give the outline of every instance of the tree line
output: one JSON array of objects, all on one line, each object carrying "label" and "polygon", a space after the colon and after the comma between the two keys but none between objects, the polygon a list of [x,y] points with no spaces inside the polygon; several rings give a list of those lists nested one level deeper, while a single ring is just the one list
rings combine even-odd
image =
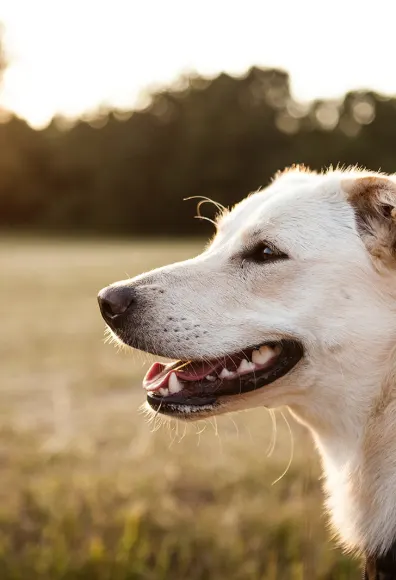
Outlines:
[{"label": "tree line", "polygon": [[210,80],[196,76],[182,78],[178,87],[154,92],[146,108],[135,111],[99,111],[93,119],[79,121],[68,127],[64,118],[55,118],[45,130],[35,131],[21,119],[12,117],[0,125],[0,227],[4,229],[26,229],[39,231],[127,235],[200,235],[207,227],[192,219],[195,212],[194,201],[183,202],[183,198],[203,195],[229,207],[248,193],[267,184],[276,171],[294,163],[303,163],[314,169],[340,164],[363,165],[374,170],[393,172],[395,168],[393,147],[396,143],[396,98],[384,96],[368,90],[347,93],[341,100],[317,100],[306,105],[296,101],[290,91],[289,75],[285,71],[252,67],[244,76],[234,77],[223,73]]}]

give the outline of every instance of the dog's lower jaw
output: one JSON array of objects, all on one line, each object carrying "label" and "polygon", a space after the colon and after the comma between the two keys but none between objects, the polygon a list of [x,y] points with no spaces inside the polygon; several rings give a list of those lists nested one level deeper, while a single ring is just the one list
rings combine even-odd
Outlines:
[{"label": "dog's lower jaw", "polygon": [[372,391],[381,392],[381,396],[366,402],[366,406],[361,405],[356,408],[345,409],[345,401],[340,401],[339,417],[345,419],[336,430],[334,424],[326,423],[326,413],[322,411],[317,418],[299,406],[290,409],[292,414],[310,429],[320,453],[325,477],[324,487],[327,498],[326,503],[334,533],[346,551],[366,556],[378,556],[385,553],[396,540],[396,499],[395,495],[396,477],[396,377],[392,377],[394,383]]}]

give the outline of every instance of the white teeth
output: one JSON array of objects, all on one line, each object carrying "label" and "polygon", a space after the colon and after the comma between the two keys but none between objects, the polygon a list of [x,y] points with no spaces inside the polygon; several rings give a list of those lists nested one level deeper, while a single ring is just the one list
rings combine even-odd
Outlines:
[{"label": "white teeth", "polygon": [[160,388],[159,391],[160,394],[164,397],[168,395],[169,395],[169,390],[166,388]]},{"label": "white teeth", "polygon": [[265,364],[276,354],[273,349],[267,346],[263,346],[258,350],[254,350],[252,354],[252,360],[255,364],[259,365],[263,365]]},{"label": "white teeth", "polygon": [[[179,392],[183,389],[183,385],[182,384],[178,379],[175,373],[173,371],[170,375],[168,383],[169,393],[174,394]],[[161,388],[160,391],[161,393]]]},{"label": "white teeth", "polygon": [[234,373],[230,371],[226,368],[223,368],[220,374],[219,373],[219,378],[225,379],[230,378],[234,375]]},{"label": "white teeth", "polygon": [[250,372],[251,371],[255,369],[255,364],[244,359],[243,359],[240,364],[238,368],[238,373]]},{"label": "white teeth", "polygon": [[214,381],[216,380],[216,377],[212,375],[207,375],[205,378],[209,381],[213,382]]}]

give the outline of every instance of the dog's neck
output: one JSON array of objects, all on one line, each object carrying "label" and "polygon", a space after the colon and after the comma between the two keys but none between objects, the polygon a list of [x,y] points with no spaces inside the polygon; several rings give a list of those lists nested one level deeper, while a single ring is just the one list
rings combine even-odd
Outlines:
[{"label": "dog's neck", "polygon": [[[291,409],[297,417],[311,429],[322,458],[323,467],[326,477],[327,506],[330,512],[333,525],[342,542],[348,549],[375,557],[386,552],[396,540],[396,350],[386,364],[387,372],[380,378],[363,373],[356,381],[356,375],[344,379],[354,381],[348,392],[352,399],[341,397],[337,400],[321,401],[321,406],[298,407]],[[378,381],[376,385],[370,383]],[[377,363],[376,368],[381,368]]]}]

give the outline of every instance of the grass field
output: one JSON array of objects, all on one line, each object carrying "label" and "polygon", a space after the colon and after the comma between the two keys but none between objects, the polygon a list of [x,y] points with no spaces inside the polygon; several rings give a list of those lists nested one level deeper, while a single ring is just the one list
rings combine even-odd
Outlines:
[{"label": "grass field", "polygon": [[[199,243],[73,242],[1,239],[0,244],[0,312],[2,331],[0,338],[1,374],[0,397],[0,580],[141,580],[249,580],[346,579],[358,577],[357,565],[344,556],[329,539],[322,507],[319,462],[308,435],[290,419],[293,441],[282,415],[277,415],[277,434],[275,442],[271,418],[266,410],[257,410],[185,427],[181,424],[155,430],[138,410],[145,397],[140,385],[150,357],[121,351],[104,343],[103,326],[96,303],[96,291],[109,283],[166,263],[194,255],[200,250]],[[285,474],[294,446],[293,460]]]}]

